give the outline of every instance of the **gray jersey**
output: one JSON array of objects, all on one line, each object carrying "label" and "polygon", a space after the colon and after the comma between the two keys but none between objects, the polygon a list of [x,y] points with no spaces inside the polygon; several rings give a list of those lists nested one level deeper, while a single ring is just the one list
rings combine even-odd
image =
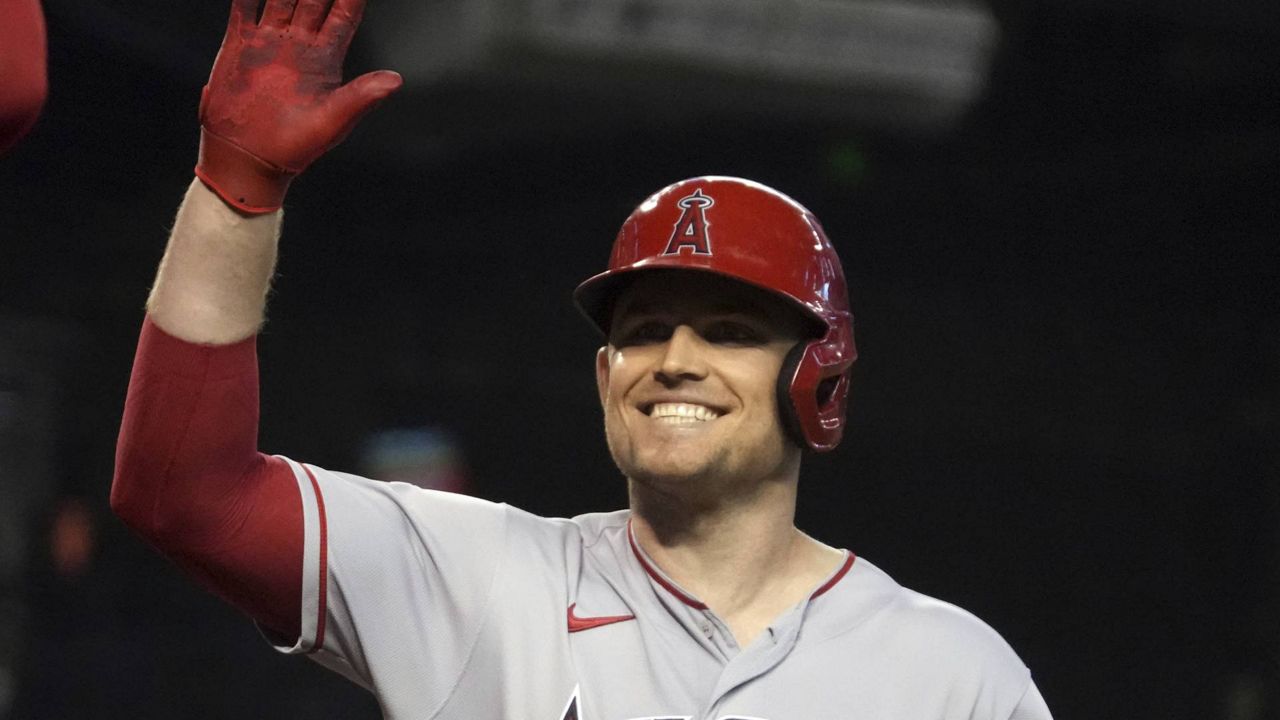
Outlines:
[{"label": "gray jersey", "polygon": [[322,470],[290,461],[303,498],[305,526],[302,638],[286,652],[306,653],[372,691],[391,720],[440,718],[558,720],[807,720],[1046,719],[1050,716],[1023,663],[995,631],[962,610],[903,588],[867,560],[848,554],[843,566],[745,648],[739,648],[723,620],[663,574],[633,541],[627,511],[559,519],[540,518],[505,505]]}]

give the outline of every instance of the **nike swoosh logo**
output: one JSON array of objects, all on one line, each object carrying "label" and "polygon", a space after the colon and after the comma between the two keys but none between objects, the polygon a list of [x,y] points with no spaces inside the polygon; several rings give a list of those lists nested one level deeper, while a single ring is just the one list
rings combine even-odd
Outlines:
[{"label": "nike swoosh logo", "polygon": [[593,617],[578,617],[575,613],[576,603],[569,606],[567,611],[568,625],[568,632],[573,633],[636,619],[634,615],[605,616]]}]

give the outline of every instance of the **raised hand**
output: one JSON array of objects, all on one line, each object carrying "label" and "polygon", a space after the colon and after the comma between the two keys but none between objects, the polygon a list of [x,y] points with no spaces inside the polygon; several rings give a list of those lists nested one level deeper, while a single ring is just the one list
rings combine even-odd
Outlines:
[{"label": "raised hand", "polygon": [[229,204],[250,215],[278,210],[292,178],[349,134],[361,117],[402,85],[400,74],[385,70],[368,73],[342,85],[342,64],[363,12],[365,0],[323,0],[267,0],[260,21],[256,21],[260,0],[234,0],[227,31],[200,104],[201,146],[196,175]]}]

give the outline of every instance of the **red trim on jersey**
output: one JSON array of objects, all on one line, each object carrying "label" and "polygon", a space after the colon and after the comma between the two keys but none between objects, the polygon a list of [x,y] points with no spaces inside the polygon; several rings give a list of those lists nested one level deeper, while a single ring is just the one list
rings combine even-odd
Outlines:
[{"label": "red trim on jersey", "polygon": [[643,568],[656,582],[682,602],[697,610],[708,610],[707,605],[687,595],[656,571],[645,558],[634,537],[630,519],[628,519],[627,531],[629,540],[633,553]]},{"label": "red trim on jersey", "polygon": [[319,529],[319,570],[316,635],[312,648],[308,652],[315,652],[323,648],[327,611],[327,520],[324,499],[317,480],[308,465],[301,465],[310,481],[316,498]]},{"label": "red trim on jersey", "polygon": [[852,567],[856,558],[852,552],[846,551],[847,557],[841,568],[826,582],[812,593],[810,600],[814,599],[831,589],[835,585],[847,574]]},{"label": "red trim on jersey", "polygon": [[578,617],[575,612],[576,602],[568,607],[567,616],[569,633],[573,633],[622,622],[634,620],[636,616],[632,615],[586,617]]}]

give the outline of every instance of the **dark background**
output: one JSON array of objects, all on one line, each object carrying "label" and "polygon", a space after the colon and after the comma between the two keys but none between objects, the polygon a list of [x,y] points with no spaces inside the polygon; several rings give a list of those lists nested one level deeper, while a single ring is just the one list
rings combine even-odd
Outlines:
[{"label": "dark background", "polygon": [[[1280,718],[1280,599],[1277,586],[1280,353],[1276,178],[1280,176],[1280,28],[1272,3],[1002,1],[989,6],[1000,30],[985,92],[955,121],[927,132],[859,114],[855,92],[831,106],[777,107],[763,81],[758,103],[725,101],[664,113],[703,83],[751,89],[751,77],[707,78],[657,66],[613,96],[551,81],[516,82],[499,72],[396,97],[296,183],[288,201],[279,272],[260,349],[263,379],[262,448],[337,469],[354,468],[362,440],[378,428],[424,424],[450,428],[465,452],[477,494],[551,516],[622,506],[624,484],[606,456],[591,371],[596,339],[568,301],[574,284],[603,267],[616,226],[642,197],[677,178],[709,173],[750,176],[795,196],[818,214],[845,260],[860,345],[847,437],[837,452],[806,461],[799,525],[878,564],[905,585],[963,606],[991,624],[1021,653],[1057,718]],[[7,343],[7,485],[24,486],[27,553],[20,579],[3,587],[22,620],[10,642],[13,718],[376,718],[370,697],[303,660],[273,655],[249,623],[193,587],[122,528],[106,509],[114,442],[144,299],[196,155],[195,103],[222,34],[226,3],[49,3],[51,96],[40,125],[0,166],[0,343]],[[77,501],[90,511],[91,562],[74,572],[56,570],[48,540],[60,512]],[[348,65],[370,70],[372,40],[362,36]]]}]

